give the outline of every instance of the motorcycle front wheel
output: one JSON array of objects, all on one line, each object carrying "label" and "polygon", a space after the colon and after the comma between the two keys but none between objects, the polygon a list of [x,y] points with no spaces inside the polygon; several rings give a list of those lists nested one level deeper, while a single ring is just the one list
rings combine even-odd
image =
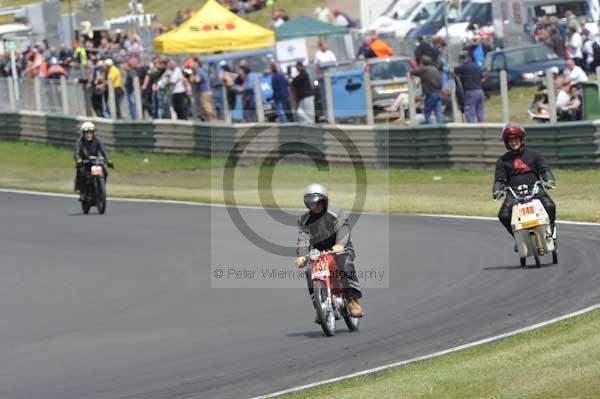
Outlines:
[{"label": "motorcycle front wheel", "polygon": [[326,336],[331,336],[335,335],[336,328],[335,323],[335,318],[332,307],[328,298],[328,293],[324,281],[317,280],[313,281],[314,299],[314,303],[316,310],[318,320]]},{"label": "motorcycle front wheel", "polygon": [[350,331],[357,331],[359,328],[359,318],[356,318],[349,315],[347,305],[346,303],[346,313],[343,318],[347,326]]},{"label": "motorcycle front wheel", "polygon": [[106,199],[105,182],[103,177],[97,177],[96,180],[96,205],[100,214],[104,214],[106,209]]},{"label": "motorcycle front wheel", "polygon": [[81,201],[81,207],[84,214],[88,214],[90,209],[90,207],[87,201],[87,199],[83,199],[85,200]]}]

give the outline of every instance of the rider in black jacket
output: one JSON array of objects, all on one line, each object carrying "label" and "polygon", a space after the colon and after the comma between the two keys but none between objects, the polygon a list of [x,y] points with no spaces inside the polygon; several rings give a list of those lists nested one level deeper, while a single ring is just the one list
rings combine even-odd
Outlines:
[{"label": "rider in black jacket", "polygon": [[[113,164],[110,160],[102,142],[94,135],[95,127],[93,123],[88,121],[83,123],[81,127],[81,137],[77,141],[75,147],[74,158],[76,162],[76,170],[75,191],[80,192],[80,201],[83,195],[82,188],[84,184],[85,170],[85,164],[89,160],[89,156],[93,156],[98,157],[100,154],[107,162],[108,166],[113,167]],[[107,174],[105,170],[104,176],[107,178]]]},{"label": "rider in black jacket", "polygon": [[[335,260],[341,273],[341,278],[347,294],[349,312],[354,317],[362,317],[363,313],[358,300],[362,295],[354,264],[355,253],[350,238],[351,229],[347,219],[347,214],[342,210],[328,204],[328,195],[325,187],[319,184],[311,184],[305,189],[304,202],[309,211],[303,214],[298,222],[299,230],[297,245],[297,253],[298,257],[295,262],[297,267],[304,267],[306,259],[310,249],[314,248],[320,251],[332,250],[336,253]],[[310,270],[307,270],[307,277],[311,299],[313,294],[312,283],[310,276]]]},{"label": "rider in black jacket", "polygon": [[[502,132],[502,138],[508,151],[498,159],[496,166],[495,179],[492,190],[494,199],[501,198],[507,185],[514,189],[521,185],[526,185],[531,189],[536,181],[542,181],[546,189],[555,188],[555,178],[543,156],[540,152],[526,148],[526,131],[521,125],[509,123],[504,128]],[[500,209],[498,217],[509,233],[513,235],[511,224],[512,208],[517,202],[512,196],[507,195]],[[556,206],[545,190],[540,190],[535,198],[540,200],[548,213],[553,231],[556,217]]]}]

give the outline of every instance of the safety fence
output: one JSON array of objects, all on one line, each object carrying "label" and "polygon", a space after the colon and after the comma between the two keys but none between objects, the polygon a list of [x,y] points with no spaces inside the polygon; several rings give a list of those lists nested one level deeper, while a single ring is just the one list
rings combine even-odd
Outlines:
[{"label": "safety fence", "polygon": [[[209,124],[197,122],[164,120],[132,122],[96,118],[97,133],[110,149],[132,149],[149,152],[222,157],[234,156],[239,163],[250,164],[271,160],[275,163],[281,159],[310,163],[322,161],[334,164],[356,164],[357,159],[371,167],[441,167],[492,168],[498,156],[506,150],[498,135],[503,124],[453,124],[406,127],[382,125],[363,126],[279,124]],[[541,150],[553,165],[568,167],[591,167],[600,165],[600,121],[591,121],[527,126],[530,147]],[[39,112],[22,111],[18,112],[0,112],[0,140],[16,140],[71,147],[79,136],[79,127],[83,119],[64,115],[52,115]]]}]

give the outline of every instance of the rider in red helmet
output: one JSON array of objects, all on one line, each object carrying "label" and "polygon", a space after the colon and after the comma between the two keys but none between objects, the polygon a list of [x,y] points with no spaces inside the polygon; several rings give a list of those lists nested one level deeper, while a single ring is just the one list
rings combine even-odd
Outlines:
[{"label": "rider in red helmet", "polygon": [[[495,178],[492,191],[494,199],[501,198],[507,185],[514,189],[521,185],[526,185],[531,189],[536,181],[542,181],[545,188],[550,189],[555,188],[555,178],[543,156],[540,152],[526,148],[526,132],[523,126],[513,123],[507,123],[502,130],[502,138],[508,151],[498,159],[495,172]],[[511,236],[513,235],[511,224],[512,208],[517,202],[510,194],[505,199],[500,209],[498,217]],[[540,190],[535,198],[540,200],[548,213],[553,231],[556,217],[556,206],[545,190]]]}]

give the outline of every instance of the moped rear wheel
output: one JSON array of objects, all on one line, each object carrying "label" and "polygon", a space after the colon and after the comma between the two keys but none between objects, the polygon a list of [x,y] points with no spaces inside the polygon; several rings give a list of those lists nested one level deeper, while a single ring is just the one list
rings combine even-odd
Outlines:
[{"label": "moped rear wheel", "polygon": [[558,264],[558,259],[557,252],[555,249],[552,253],[552,263],[554,264]]},{"label": "moped rear wheel", "polygon": [[526,257],[520,257],[520,263],[521,267],[526,267]]},{"label": "moped rear wheel", "polygon": [[540,269],[541,265],[541,264],[539,256],[537,251],[537,247],[536,238],[535,234],[531,234],[529,235],[530,241],[530,246],[531,250],[533,253],[535,261],[535,267]]},{"label": "moped rear wheel", "polygon": [[332,306],[328,298],[328,294],[327,289],[323,281],[315,280],[317,281],[313,281],[314,299],[314,304],[316,309],[317,317],[325,335],[330,336],[335,335],[335,318]]}]

